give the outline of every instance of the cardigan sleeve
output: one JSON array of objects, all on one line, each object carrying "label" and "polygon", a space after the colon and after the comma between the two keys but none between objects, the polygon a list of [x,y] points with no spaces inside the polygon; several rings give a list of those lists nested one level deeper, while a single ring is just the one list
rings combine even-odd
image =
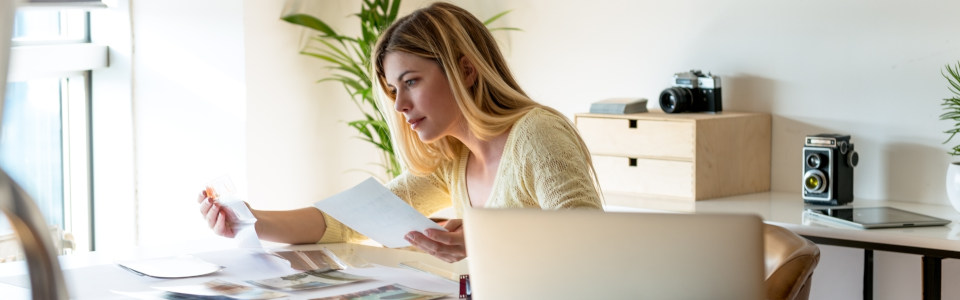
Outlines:
[{"label": "cardigan sleeve", "polygon": [[[422,176],[416,176],[405,172],[386,184],[387,188],[405,202],[424,215],[428,216],[451,205],[450,194],[439,170],[433,174]],[[323,213],[326,229],[319,243],[355,242],[367,239],[366,237],[345,225],[327,214]]]}]

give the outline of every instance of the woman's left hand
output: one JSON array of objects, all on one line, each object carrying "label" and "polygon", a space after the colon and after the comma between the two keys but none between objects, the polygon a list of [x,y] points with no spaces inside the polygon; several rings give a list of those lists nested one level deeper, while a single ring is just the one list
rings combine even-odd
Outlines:
[{"label": "woman's left hand", "polygon": [[412,231],[405,235],[405,239],[418,248],[440,259],[450,263],[461,260],[466,257],[466,253],[463,230],[462,229],[462,219],[450,219],[444,226],[447,232],[433,229],[426,229],[426,235],[417,231]]}]

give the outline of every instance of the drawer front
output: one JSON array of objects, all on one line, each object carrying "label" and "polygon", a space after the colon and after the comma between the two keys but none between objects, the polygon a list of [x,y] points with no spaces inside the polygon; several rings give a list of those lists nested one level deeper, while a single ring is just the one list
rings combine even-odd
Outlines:
[{"label": "drawer front", "polygon": [[695,152],[694,122],[651,120],[642,120],[578,117],[576,123],[578,129],[587,146],[592,153],[604,155],[634,157],[652,157],[685,160],[692,160]]},{"label": "drawer front", "polygon": [[632,160],[626,157],[592,155],[601,189],[609,191],[687,198],[693,199],[693,163],[684,161],[661,160],[637,158]]}]

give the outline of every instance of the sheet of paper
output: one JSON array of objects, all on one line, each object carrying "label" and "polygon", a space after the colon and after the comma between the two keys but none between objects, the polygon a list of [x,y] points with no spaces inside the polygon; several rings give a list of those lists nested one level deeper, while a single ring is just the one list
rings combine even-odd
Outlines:
[{"label": "sheet of paper", "polygon": [[184,256],[157,258],[132,261],[118,263],[118,265],[138,274],[159,278],[182,278],[200,276],[210,274],[222,270],[223,267],[189,255]]},{"label": "sheet of paper", "polygon": [[162,291],[147,291],[129,292],[114,290],[110,290],[114,293],[127,297],[131,299],[152,300],[168,300],[165,296],[166,292]]},{"label": "sheet of paper", "polygon": [[256,232],[254,225],[257,220],[249,209],[241,199],[230,196],[226,196],[220,200],[220,204],[234,212],[237,221],[234,225],[234,230],[236,234],[234,238],[239,248],[247,248],[262,249],[263,247]]},{"label": "sheet of paper", "polygon": [[317,203],[314,206],[346,225],[360,233],[387,247],[395,248],[411,246],[404,238],[404,235],[412,231],[423,231],[429,228],[445,230],[414,209],[373,178],[369,178],[356,186]]}]

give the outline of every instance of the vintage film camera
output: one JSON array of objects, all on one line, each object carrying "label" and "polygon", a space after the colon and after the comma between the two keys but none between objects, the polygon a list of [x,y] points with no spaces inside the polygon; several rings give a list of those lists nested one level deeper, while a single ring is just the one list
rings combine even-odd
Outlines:
[{"label": "vintage film camera", "polygon": [[722,111],[721,83],[720,78],[709,73],[705,75],[699,70],[692,70],[688,72],[678,73],[674,74],[674,86],[666,89],[662,91],[659,97],[660,106],[664,112],[669,113],[692,112],[718,112]]},{"label": "vintage film camera", "polygon": [[854,149],[854,144],[850,142],[850,136],[837,134],[818,134],[805,137],[803,152],[803,187],[802,196],[805,203],[827,205],[843,205],[853,201],[853,176],[854,167],[858,164],[859,156]]}]

